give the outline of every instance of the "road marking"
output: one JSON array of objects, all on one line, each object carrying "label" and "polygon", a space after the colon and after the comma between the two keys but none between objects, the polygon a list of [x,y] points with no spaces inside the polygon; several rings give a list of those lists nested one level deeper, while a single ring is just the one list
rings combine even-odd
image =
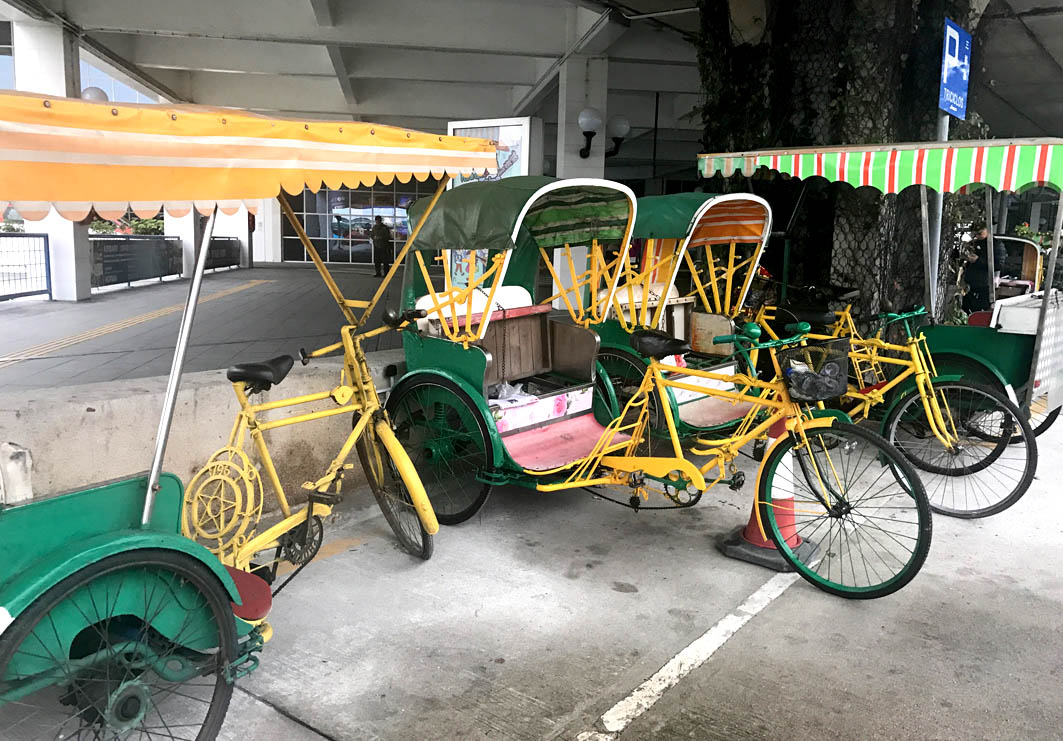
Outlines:
[{"label": "road marking", "polygon": [[[365,538],[350,538],[338,539],[322,545],[314,558],[314,561],[320,561],[342,552],[349,550],[365,543]],[[283,562],[278,567],[277,576],[282,576],[292,572],[297,568],[289,562]]]},{"label": "road marking", "polygon": [[[79,343],[129,328],[165,316],[183,311],[185,304],[180,303],[82,332],[25,349],[15,354],[0,357],[0,369],[8,367],[24,360],[37,359]],[[273,281],[256,279],[236,286],[206,295],[198,300],[200,304],[228,296]]]},{"label": "road marking", "polygon": [[652,676],[630,694],[603,714],[599,722],[605,733],[596,730],[584,731],[577,736],[577,741],[614,741],[627,726],[650,708],[671,688],[692,671],[702,665],[740,629],[801,577],[793,573],[780,573],[773,577],[750,596],[730,614],[724,617],[701,636],[677,654]]}]

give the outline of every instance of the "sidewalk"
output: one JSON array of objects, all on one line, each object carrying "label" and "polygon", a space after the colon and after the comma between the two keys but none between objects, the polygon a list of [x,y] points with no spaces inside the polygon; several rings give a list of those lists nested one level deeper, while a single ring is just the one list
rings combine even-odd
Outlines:
[{"label": "sidewalk", "polygon": [[[168,374],[182,310],[187,294],[189,282],[182,280],[95,295],[87,302],[71,303],[29,300],[0,303],[0,393],[164,375]],[[288,267],[228,271],[205,276],[184,370],[191,372],[224,368],[237,362],[262,360],[282,354],[297,355],[300,347],[312,349],[336,342],[343,318],[315,269]],[[336,270],[332,275],[348,298],[370,298],[380,281],[367,272]],[[367,341],[366,351],[399,347],[398,336],[389,333]],[[393,281],[380,305],[398,306],[401,272]]]}]

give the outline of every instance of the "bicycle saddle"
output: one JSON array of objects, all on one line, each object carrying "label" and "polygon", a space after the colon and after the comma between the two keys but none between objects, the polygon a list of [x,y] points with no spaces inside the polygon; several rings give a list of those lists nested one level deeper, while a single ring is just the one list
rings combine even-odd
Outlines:
[{"label": "bicycle saddle", "polygon": [[804,321],[812,324],[827,325],[834,324],[837,320],[837,316],[835,312],[815,309],[787,308],[787,311],[798,321]]},{"label": "bicycle saddle", "polygon": [[662,331],[656,330],[638,330],[632,334],[630,342],[632,347],[641,355],[657,359],[673,355],[681,355],[691,352],[691,347],[688,342],[674,337]]},{"label": "bicycle saddle", "polygon": [[282,355],[263,362],[240,363],[232,366],[227,369],[226,377],[232,382],[245,381],[252,391],[268,390],[272,384],[280,384],[292,368],[295,362],[293,357],[289,355]]}]

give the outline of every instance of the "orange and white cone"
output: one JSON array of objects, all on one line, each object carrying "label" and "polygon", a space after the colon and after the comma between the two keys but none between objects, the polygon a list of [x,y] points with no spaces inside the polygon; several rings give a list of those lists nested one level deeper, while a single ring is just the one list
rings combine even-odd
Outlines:
[{"label": "orange and white cone", "polygon": [[[779,571],[792,571],[790,564],[777,550],[772,540],[763,532],[757,516],[758,505],[755,494],[752,510],[747,524],[735,530],[717,545],[726,556],[757,564]],[[772,510],[781,534],[791,549],[798,549],[804,542],[796,532],[793,496],[793,452],[787,452],[776,469],[773,480]],[[770,451],[778,438],[787,434],[785,424],[780,421],[768,431],[769,442],[766,450]],[[764,523],[765,531],[768,523]]]}]

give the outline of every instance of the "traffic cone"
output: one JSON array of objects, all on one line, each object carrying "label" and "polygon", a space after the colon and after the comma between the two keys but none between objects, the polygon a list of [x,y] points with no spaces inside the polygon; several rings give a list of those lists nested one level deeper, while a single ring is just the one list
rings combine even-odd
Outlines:
[{"label": "traffic cone", "polygon": [[[758,523],[756,493],[747,525],[736,529],[718,543],[718,547],[725,556],[749,562],[782,572],[793,572],[793,567],[779,552],[770,538],[766,537]],[[782,485],[778,494],[772,496],[772,509],[781,534],[787,544],[803,562],[807,562],[815,553],[816,547],[811,541],[803,540],[796,531],[793,497],[793,452],[787,454],[776,470],[774,480]],[[786,434],[785,424],[781,421],[768,430],[769,443],[766,449],[770,450],[778,438]]]}]

